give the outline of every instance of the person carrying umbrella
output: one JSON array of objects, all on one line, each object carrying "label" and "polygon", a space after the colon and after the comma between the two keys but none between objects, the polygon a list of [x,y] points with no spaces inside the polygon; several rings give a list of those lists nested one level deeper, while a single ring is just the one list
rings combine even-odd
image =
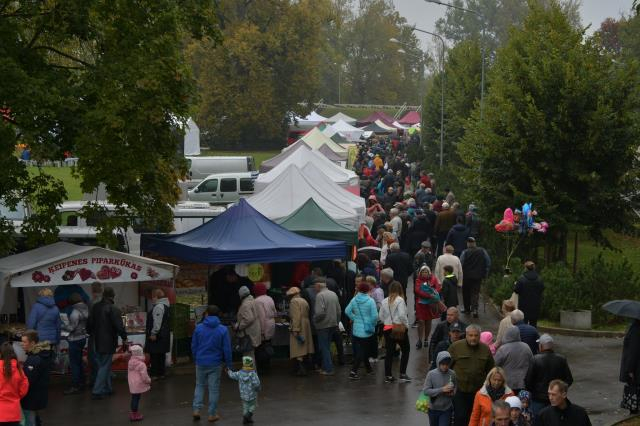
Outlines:
[{"label": "person carrying umbrella", "polygon": [[628,409],[631,414],[637,414],[639,409],[640,391],[640,302],[628,300],[618,300],[609,302],[603,305],[603,309],[613,314],[631,318],[632,322],[628,328],[624,338],[619,380],[625,384],[621,408]]}]

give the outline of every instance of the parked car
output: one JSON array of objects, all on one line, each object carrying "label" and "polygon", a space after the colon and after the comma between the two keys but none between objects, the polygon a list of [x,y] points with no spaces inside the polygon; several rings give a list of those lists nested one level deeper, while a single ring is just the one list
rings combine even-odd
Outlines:
[{"label": "parked car", "polygon": [[224,204],[233,203],[244,197],[254,194],[254,182],[257,176],[255,173],[225,173],[221,174],[213,174],[208,176],[191,190],[187,192],[189,201],[204,201],[213,204]]},{"label": "parked car", "polygon": [[189,164],[189,170],[188,175],[190,180],[202,180],[212,174],[252,172],[256,170],[253,156],[194,156],[187,156],[186,158]]}]

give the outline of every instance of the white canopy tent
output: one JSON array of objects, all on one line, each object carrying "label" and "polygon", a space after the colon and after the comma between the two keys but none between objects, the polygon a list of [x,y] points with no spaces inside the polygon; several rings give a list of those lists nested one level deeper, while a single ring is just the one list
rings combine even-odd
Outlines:
[{"label": "white canopy tent", "polygon": [[339,131],[332,126],[333,125],[327,124],[322,131],[323,134],[330,138],[337,133]]},{"label": "white canopy tent", "polygon": [[308,163],[316,164],[330,180],[345,188],[352,187],[359,187],[359,178],[355,172],[342,168],[331,161],[323,154],[317,151],[305,149],[297,149],[294,153],[282,160],[279,164],[269,171],[259,175],[254,184],[255,192],[260,192],[277,179],[277,177],[286,171],[289,165],[293,164],[302,168]]},{"label": "white canopy tent", "polygon": [[339,121],[331,125],[331,126],[348,140],[351,141],[359,141],[364,132],[364,131],[344,121]]},{"label": "white canopy tent", "polygon": [[397,121],[395,121],[391,124],[398,129],[404,130],[408,129],[408,127],[401,124]]},{"label": "white canopy tent", "polygon": [[[338,154],[346,156],[348,150],[335,142],[328,136],[324,134],[321,130],[316,127],[311,130],[296,142],[297,144],[301,141],[305,142],[311,149],[315,150],[319,149],[322,145],[328,145],[332,150]],[[291,149],[292,145],[284,149],[286,150]]]},{"label": "white canopy tent", "polygon": [[305,117],[301,117],[297,116],[293,118],[290,124],[290,127],[296,129],[294,128],[300,129],[311,128],[316,126],[321,123],[326,121],[328,119],[322,116],[314,111],[313,111]]},{"label": "white canopy tent", "polygon": [[327,184],[327,179],[312,183],[310,178],[306,176],[296,164],[289,164],[283,172],[267,187],[259,193],[245,200],[262,214],[271,220],[276,221],[287,217],[311,198],[332,218],[337,222],[346,226],[353,230],[357,230],[363,217],[355,209],[336,200],[336,188]]},{"label": "white canopy tent", "polygon": [[346,123],[354,125],[355,124],[357,120],[341,112],[338,113],[326,119],[325,121],[329,123],[336,123],[340,121],[346,122]]},{"label": "white canopy tent", "polygon": [[185,129],[184,142],[184,156],[195,156],[200,155],[200,129],[192,118],[189,118]]},{"label": "white canopy tent", "polygon": [[[118,283],[136,283],[150,281],[173,280],[178,270],[177,265],[94,246],[81,246],[64,242],[58,242],[46,246],[0,259],[0,313],[16,313],[18,304],[18,288],[23,288],[26,316],[36,300],[38,289],[45,286],[54,289],[58,286],[69,285],[78,285],[90,295],[90,287],[93,282],[100,282],[105,284]],[[139,306],[138,286],[113,286],[119,304]]]}]

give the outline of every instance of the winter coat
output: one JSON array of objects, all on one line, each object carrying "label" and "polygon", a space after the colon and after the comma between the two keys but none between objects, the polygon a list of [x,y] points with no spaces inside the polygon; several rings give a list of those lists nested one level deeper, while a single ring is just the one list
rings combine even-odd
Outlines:
[{"label": "winter coat", "polygon": [[518,328],[513,327],[506,331],[502,344],[495,354],[494,358],[496,366],[502,367],[505,371],[506,375],[507,383],[512,389],[522,389],[526,388],[525,381],[528,370],[533,360],[533,354],[528,345],[520,340],[520,334]]},{"label": "winter coat", "polygon": [[277,313],[273,299],[267,295],[263,295],[255,298],[255,302],[259,320],[260,322],[263,340],[271,340],[275,333],[275,318]]},{"label": "winter coat", "polygon": [[[306,356],[308,354],[314,353],[313,337],[309,317],[309,305],[306,300],[299,296],[296,296],[291,299],[289,306],[290,328],[291,332],[290,339],[290,358],[293,359]],[[293,332],[299,333],[304,340],[302,343],[294,336]]]},{"label": "winter coat", "polygon": [[566,400],[567,406],[563,411],[559,407],[548,406],[541,410],[536,418],[535,422],[536,426],[591,426],[591,422],[584,408],[574,404],[572,404],[568,399]]},{"label": "winter coat", "polygon": [[[476,394],[474,400],[473,407],[469,423],[469,426],[481,426],[489,424],[493,421],[492,412],[492,406],[493,402],[486,389],[486,385],[483,385],[481,389]],[[505,394],[499,399],[504,400],[508,397],[514,396],[513,391],[505,384]]]},{"label": "winter coat", "polygon": [[536,270],[531,270],[525,272],[518,280],[515,285],[514,292],[519,295],[518,302],[518,307],[524,314],[524,318],[525,322],[533,321],[537,321],[539,317],[544,287],[543,281]]},{"label": "winter coat", "polygon": [[526,378],[526,387],[531,393],[532,400],[543,403],[549,404],[548,393],[548,386],[552,379],[559,379],[570,385],[573,383],[573,379],[572,374],[565,357],[552,351],[546,351],[534,356],[533,361],[528,371]]},{"label": "winter coat", "polygon": [[463,272],[466,278],[476,280],[480,280],[485,278],[489,275],[491,264],[491,260],[486,250],[480,247],[470,247],[463,251],[460,257],[460,261],[462,265]]},{"label": "winter coat", "polygon": [[458,285],[463,286],[463,268],[460,259],[456,256],[452,254],[445,253],[437,258],[434,273],[441,283],[444,279],[445,274],[444,270],[444,266],[450,265],[453,268],[453,272],[456,276],[458,280]]},{"label": "winter coat", "polygon": [[[451,368],[445,374],[437,367],[432,369],[428,372],[424,382],[422,391],[431,398],[431,402],[430,409],[444,411],[453,407],[453,396],[446,395],[442,392],[442,388],[450,383],[454,385],[454,393],[455,395],[457,379],[456,374]],[[445,351],[438,354],[436,359],[434,359],[436,366],[444,359],[451,356],[448,352]]]},{"label": "winter coat", "polygon": [[438,303],[441,299],[439,293],[441,290],[441,285],[437,278],[433,274],[426,280],[421,277],[417,277],[414,288],[414,293],[417,298],[417,303],[422,304],[433,304]]},{"label": "winter coat", "polygon": [[26,410],[41,410],[47,407],[48,401],[48,391],[50,371],[53,361],[53,354],[48,343],[46,341],[37,343],[31,351],[27,353],[27,357],[23,365],[23,370],[29,381],[29,390],[26,396],[21,401],[22,408]]},{"label": "winter coat", "polygon": [[228,370],[228,376],[233,380],[238,381],[240,394],[242,401],[253,401],[257,399],[257,395],[261,388],[260,380],[254,369],[246,369],[242,369],[237,371]]},{"label": "winter coat", "polygon": [[191,348],[192,355],[196,366],[207,367],[215,367],[224,363],[227,367],[232,366],[232,356],[230,336],[227,327],[221,324],[218,316],[207,316],[196,327],[192,337]]},{"label": "winter coat", "polygon": [[467,212],[465,219],[465,226],[469,229],[470,235],[475,238],[478,238],[480,234],[482,221],[479,215],[475,212]]},{"label": "winter coat", "polygon": [[446,236],[451,228],[456,224],[456,212],[450,209],[440,212],[437,217],[435,222],[434,231],[437,235],[442,235]]},{"label": "winter coat", "polygon": [[458,298],[457,284],[458,282],[457,278],[454,273],[450,275],[447,275],[442,283],[442,289],[440,293],[441,298],[444,304],[448,307],[457,307],[459,303]]},{"label": "winter coat", "polygon": [[40,341],[48,341],[55,346],[59,343],[62,324],[59,310],[55,303],[53,297],[49,297],[39,296],[32,308],[26,323],[26,328],[38,331],[38,336]]},{"label": "winter coat", "polygon": [[498,332],[496,338],[495,344],[498,349],[503,342],[506,331],[511,328],[515,327],[512,322],[509,313],[500,321]]},{"label": "winter coat", "polygon": [[132,355],[128,363],[128,379],[129,389],[131,394],[139,394],[144,393],[150,390],[151,379],[148,374],[144,356],[136,355]]},{"label": "winter coat", "polygon": [[242,299],[240,307],[237,314],[237,328],[239,337],[248,336],[250,337],[252,344],[254,348],[260,346],[262,339],[262,332],[260,322],[257,311],[257,307],[254,298],[250,295]]},{"label": "winter coat", "polygon": [[401,251],[394,252],[390,252],[386,257],[385,262],[385,268],[391,268],[394,272],[394,279],[398,281],[404,288],[406,288],[408,280],[413,271],[413,262],[408,253]]},{"label": "winter coat", "polygon": [[91,310],[87,324],[87,330],[93,339],[96,352],[103,354],[114,354],[118,345],[118,335],[125,341],[128,337],[124,327],[120,310],[114,306],[113,301],[107,298],[104,298],[94,305]]},{"label": "winter coat", "polygon": [[[536,328],[521,321],[514,326],[519,329],[521,341],[525,343],[529,346],[531,350],[534,355],[538,353],[538,348],[539,346],[537,342],[540,336]],[[503,340],[504,343],[504,337]]]},{"label": "winter coat", "polygon": [[355,337],[366,338],[371,336],[374,334],[378,318],[378,314],[375,302],[371,297],[363,293],[358,293],[350,302],[345,311],[346,315],[350,318],[353,323],[352,333]]},{"label": "winter coat", "polygon": [[22,370],[18,370],[18,364],[17,360],[11,360],[11,375],[8,380],[4,374],[4,361],[0,359],[0,422],[19,422],[21,419],[21,404],[20,400],[28,393],[29,386],[29,382],[27,377]]},{"label": "winter coat", "polygon": [[[151,354],[163,354],[170,351],[170,338],[171,310],[168,298],[160,298],[153,306],[152,310],[147,313],[146,332],[145,351]],[[156,336],[155,342],[148,338],[152,335]]]},{"label": "winter coat", "polygon": [[71,313],[68,318],[69,318],[68,324],[63,324],[62,326],[63,330],[69,332],[68,341],[78,341],[86,338],[87,333],[86,328],[89,315],[89,310],[87,305],[83,302],[80,302],[73,305]]},{"label": "winter coat", "polygon": [[431,251],[425,252],[419,251],[415,254],[413,264],[414,274],[418,275],[417,274],[421,266],[425,263],[433,272],[435,267],[435,258]]},{"label": "winter coat", "polygon": [[639,383],[640,379],[640,320],[635,319],[630,325],[625,335],[623,342],[623,347],[619,380],[624,383],[629,383],[629,373],[633,373],[635,378],[635,383]]},{"label": "winter coat", "polygon": [[485,381],[487,375],[494,366],[494,360],[488,347],[481,343],[475,346],[470,346],[464,338],[462,340],[455,342],[450,346],[449,351],[452,357],[452,363],[449,367],[455,370],[458,378],[458,389],[463,392],[469,393],[476,392],[481,388]]},{"label": "winter coat", "polygon": [[317,330],[337,327],[340,321],[342,313],[338,297],[335,293],[327,289],[324,289],[317,294],[315,300],[314,323]]},{"label": "winter coat", "polygon": [[380,308],[379,319],[385,326],[391,326],[394,324],[404,324],[408,329],[409,323],[406,303],[402,297],[396,297],[392,307],[389,306],[389,299],[388,297],[383,300]]},{"label": "winter coat", "polygon": [[423,217],[419,217],[414,221],[412,226],[407,233],[409,233],[407,242],[409,251],[411,253],[416,253],[421,247],[422,242],[430,239],[433,233],[433,229],[432,225],[424,215]]},{"label": "winter coat", "polygon": [[470,234],[469,229],[465,225],[461,224],[455,224],[449,231],[446,238],[446,244],[451,244],[454,248],[454,252],[458,257],[466,248],[467,239]]}]

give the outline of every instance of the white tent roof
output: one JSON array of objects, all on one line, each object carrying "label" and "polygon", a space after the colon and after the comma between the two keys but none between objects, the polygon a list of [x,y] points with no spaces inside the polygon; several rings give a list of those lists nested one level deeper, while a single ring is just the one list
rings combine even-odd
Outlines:
[{"label": "white tent roof", "polygon": [[395,127],[389,126],[380,120],[376,120],[374,123],[378,126],[384,129],[392,131],[398,130]]},{"label": "white tent roof", "polygon": [[189,118],[185,129],[184,142],[184,156],[200,155],[200,129],[192,118]]},{"label": "white tent roof", "polygon": [[341,112],[338,113],[326,119],[326,122],[331,123],[335,123],[341,121],[351,124],[355,124],[357,120]]},{"label": "white tent roof", "polygon": [[338,130],[331,125],[329,124],[330,125],[326,125],[322,132],[324,134],[330,138],[337,133],[338,133]]},{"label": "white tent roof", "polygon": [[319,149],[323,144],[328,145],[335,153],[346,155],[348,150],[335,142],[328,136],[324,134],[316,127],[311,130],[300,139],[306,143],[310,147],[315,150]]},{"label": "white tent roof", "polygon": [[397,121],[395,121],[392,123],[396,128],[404,130],[408,129],[408,127],[401,124]]},{"label": "white tent roof", "polygon": [[331,125],[336,130],[346,138],[351,141],[358,141],[362,135],[363,135],[364,131],[344,121],[339,121]]},{"label": "white tent roof", "polygon": [[320,123],[326,121],[327,119],[314,111],[313,111],[305,117],[301,117],[297,116],[293,119],[292,119],[290,124],[295,127],[302,128],[314,127]]},{"label": "white tent roof", "polygon": [[327,158],[321,153],[316,151],[304,149],[297,149],[295,152],[283,160],[276,166],[268,172],[259,174],[254,186],[256,192],[260,192],[277,179],[277,177],[287,170],[288,166],[292,164],[302,168],[308,163],[316,164],[330,180],[341,186],[347,186],[356,185],[359,179],[355,172],[340,167]]},{"label": "white tent roof", "polygon": [[[336,187],[328,185],[328,181],[324,179],[314,183],[294,164],[289,164],[283,172],[263,191],[246,199],[247,202],[262,214],[268,218],[275,221],[285,218],[295,211],[311,198],[334,220],[354,230],[358,229],[360,222],[360,214],[351,207],[336,200]],[[346,192],[343,188],[341,191]]]}]

